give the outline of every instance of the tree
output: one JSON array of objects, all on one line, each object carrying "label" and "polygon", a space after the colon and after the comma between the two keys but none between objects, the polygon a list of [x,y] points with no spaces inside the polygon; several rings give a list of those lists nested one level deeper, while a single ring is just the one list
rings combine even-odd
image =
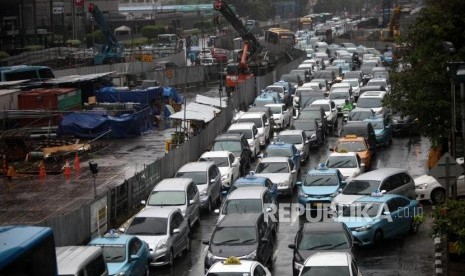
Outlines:
[{"label": "tree", "polygon": [[158,37],[159,34],[161,34],[165,33],[165,29],[164,26],[160,25],[146,25],[148,26],[144,26],[141,30],[142,36],[145,37],[151,41]]},{"label": "tree", "polygon": [[[447,63],[451,60],[465,60],[464,35],[465,37],[465,0],[446,0],[442,1],[426,0],[426,5],[420,12],[416,20],[410,28],[407,34],[400,38],[397,44],[408,50],[397,60],[402,64],[410,64],[409,69],[405,70],[393,70],[391,77],[391,91],[384,103],[393,107],[400,112],[418,119],[421,133],[430,138],[433,144],[439,144],[442,139],[447,138],[451,131],[451,108],[450,79],[447,73]],[[455,46],[458,52],[452,56],[445,51],[442,44],[443,41],[451,41]],[[398,66],[399,62],[393,65]]]}]

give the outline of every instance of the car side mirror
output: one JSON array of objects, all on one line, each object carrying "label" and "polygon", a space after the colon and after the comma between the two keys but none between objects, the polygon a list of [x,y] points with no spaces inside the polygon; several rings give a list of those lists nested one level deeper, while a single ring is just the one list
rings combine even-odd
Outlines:
[{"label": "car side mirror", "polygon": [[190,199],[192,200],[189,200],[189,205],[191,205],[195,204],[195,200],[194,199]]},{"label": "car side mirror", "polygon": [[130,257],[130,261],[140,260],[138,259],[141,258],[137,255],[131,255]]},{"label": "car side mirror", "polygon": [[121,233],[124,233],[125,232],[125,228],[121,227],[119,229],[118,227],[118,231]]},{"label": "car side mirror", "polygon": [[292,174],[296,174],[297,172],[297,170],[292,170],[291,172]]},{"label": "car side mirror", "polygon": [[146,205],[146,201],[144,200],[142,200],[141,203],[141,205]]},{"label": "car side mirror", "polygon": [[265,243],[268,243],[270,241],[266,238],[262,238],[261,241]]},{"label": "car side mirror", "polygon": [[214,212],[214,214],[219,215],[220,214],[220,210],[219,209],[215,209]]},{"label": "car side mirror", "polygon": [[296,186],[302,186],[302,182],[301,181],[297,181],[296,184]]},{"label": "car side mirror", "polygon": [[354,247],[355,246],[361,246],[362,245],[359,241],[355,240],[353,242]]},{"label": "car side mirror", "polygon": [[214,179],[210,179],[210,184],[214,184],[216,181],[216,179],[212,178]]},{"label": "car side mirror", "polygon": [[202,244],[207,245],[211,244],[209,243],[211,242],[207,240],[203,240],[202,243]]},{"label": "car side mirror", "polygon": [[293,249],[297,248],[296,247],[295,244],[290,244],[289,243],[288,248]]},{"label": "car side mirror", "polygon": [[265,122],[265,126],[269,126],[270,125],[269,122]]},{"label": "car side mirror", "polygon": [[334,147],[329,147],[329,151],[334,152],[335,151]]},{"label": "car side mirror", "polygon": [[180,229],[176,228],[174,229],[173,229],[172,233],[173,235],[178,234],[180,233]]}]

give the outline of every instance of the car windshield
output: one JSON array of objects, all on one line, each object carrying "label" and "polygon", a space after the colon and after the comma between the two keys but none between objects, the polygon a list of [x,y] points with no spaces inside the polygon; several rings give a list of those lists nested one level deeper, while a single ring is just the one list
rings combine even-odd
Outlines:
[{"label": "car windshield", "polygon": [[207,276],[250,276],[251,274],[247,272],[210,272],[205,275]]},{"label": "car windshield", "polygon": [[343,141],[339,143],[338,143],[335,149],[336,152],[355,152],[366,151],[367,149],[366,144],[361,141]]},{"label": "car windshield", "polygon": [[319,110],[302,110],[299,115],[299,119],[312,120],[317,119],[321,119],[321,111]]},{"label": "car windshield", "polygon": [[354,110],[349,113],[349,121],[362,121],[365,119],[367,119],[373,117],[373,112],[370,110],[362,111]]},{"label": "car windshield", "polygon": [[357,102],[357,107],[364,108],[373,108],[382,107],[382,99],[381,97],[377,97],[369,98],[360,97]]},{"label": "car windshield", "polygon": [[254,123],[257,128],[259,128],[263,127],[262,121],[261,118],[241,118],[236,122],[241,123]]},{"label": "car windshield", "polygon": [[202,185],[207,183],[207,173],[204,171],[200,171],[196,172],[177,172],[175,176],[177,178],[191,178],[196,185]]},{"label": "car windshield", "polygon": [[295,129],[306,130],[308,131],[309,130],[313,131],[316,130],[316,126],[314,122],[304,121],[297,120],[293,122],[295,123],[293,124]]},{"label": "car windshield", "polygon": [[278,106],[270,106],[271,112],[274,114],[282,114],[282,106],[280,105]]},{"label": "car windshield", "polygon": [[226,157],[202,157],[201,156],[200,161],[212,161],[219,167],[229,167],[229,158],[225,156]]},{"label": "car windshield", "polygon": [[373,68],[376,67],[376,64],[372,63],[374,64],[367,63],[365,64],[363,64],[360,69],[363,73],[363,74],[367,74],[366,75],[371,73]]},{"label": "car windshield", "polygon": [[212,244],[217,245],[231,245],[250,244],[254,244],[257,238],[256,235],[256,231],[255,227],[248,226],[250,227],[218,227],[215,231],[212,236]]},{"label": "car windshield", "polygon": [[330,105],[328,104],[320,104],[322,105],[315,104],[311,104],[311,106],[322,107],[324,111],[330,111]]},{"label": "car windshield", "polygon": [[347,92],[338,92],[334,91],[330,93],[329,98],[333,100],[338,99],[348,99],[349,97],[349,93]]},{"label": "car windshield", "polygon": [[347,186],[343,189],[342,194],[349,195],[370,195],[374,192],[378,191],[380,185],[380,181],[370,180],[351,180],[353,181],[349,182]]},{"label": "car windshield", "polygon": [[333,174],[329,175],[330,174],[323,174],[315,175],[311,174],[313,175],[306,175],[303,181],[303,186],[334,186],[338,185],[339,182],[337,176]]},{"label": "car windshield", "polygon": [[251,139],[252,137],[252,130],[250,129],[231,129],[226,132],[231,133],[235,133],[242,134],[244,135],[246,139]]},{"label": "car windshield", "polygon": [[270,148],[266,149],[266,156],[271,157],[293,157],[293,151],[290,149],[292,148]]},{"label": "car windshield", "polygon": [[227,200],[222,210],[222,214],[241,213],[261,213],[262,211],[262,203],[260,199],[229,199],[231,200]]},{"label": "car windshield", "polygon": [[225,151],[236,152],[240,152],[242,148],[240,141],[216,141],[214,145],[213,146],[213,151]]},{"label": "car windshield", "polygon": [[268,104],[272,104],[276,102],[273,97],[264,97],[266,98],[262,98],[259,100],[255,100],[254,102],[254,106],[264,106]]},{"label": "car windshield", "polygon": [[167,218],[163,217],[135,217],[131,222],[127,229],[126,228],[125,234],[134,235],[149,235],[147,236],[156,235],[166,235],[167,231]]},{"label": "car windshield", "polygon": [[370,80],[367,84],[367,86],[382,86],[386,87],[387,86],[385,81],[381,81],[372,79],[373,80]]},{"label": "car windshield", "polygon": [[310,232],[304,233],[301,238],[297,247],[300,250],[321,250],[348,249],[350,245],[347,235],[343,232],[338,232],[334,233],[328,232]]},{"label": "car windshield", "polygon": [[360,126],[355,125],[351,125],[345,124],[347,125],[344,125],[340,133],[340,136],[343,137],[347,135],[353,135],[367,138],[367,127],[362,125]]},{"label": "car windshield", "polygon": [[371,123],[374,129],[376,129],[380,130],[384,129],[384,125],[382,121],[373,121],[369,122]]},{"label": "car windshield", "polygon": [[284,88],[280,86],[268,86],[267,88],[266,86],[266,91],[271,91],[280,93],[284,93]]},{"label": "car windshield", "polygon": [[301,134],[297,135],[279,135],[278,138],[281,141],[288,144],[301,144],[303,143],[302,136]]},{"label": "car windshield", "polygon": [[357,168],[357,161],[356,157],[352,156],[330,156],[327,161],[326,166],[332,168]]},{"label": "car windshield", "polygon": [[150,195],[150,196],[148,200],[147,205],[152,206],[171,206],[184,205],[186,202],[186,196],[184,191],[153,191]]},{"label": "car windshield", "polygon": [[107,263],[113,263],[124,262],[126,258],[126,248],[124,244],[115,244],[111,243],[113,244],[91,244],[94,246],[98,246],[102,247],[103,251],[103,255]]},{"label": "car windshield", "polygon": [[289,168],[288,163],[282,162],[272,162],[268,163],[262,162],[260,163],[259,163],[256,169],[256,172],[259,173],[289,173]]},{"label": "car windshield", "polygon": [[350,80],[344,81],[343,79],[343,83],[348,83],[353,87],[358,87],[359,85],[358,81],[356,80]]},{"label": "car windshield", "polygon": [[355,202],[350,205],[346,205],[342,206],[342,216],[345,217],[361,217],[363,218],[367,216],[370,217],[375,217],[378,215],[380,207],[383,205],[379,203],[369,202]]},{"label": "car windshield", "polygon": [[351,275],[348,266],[309,266],[311,267],[305,266],[301,272],[300,276],[347,276]]}]

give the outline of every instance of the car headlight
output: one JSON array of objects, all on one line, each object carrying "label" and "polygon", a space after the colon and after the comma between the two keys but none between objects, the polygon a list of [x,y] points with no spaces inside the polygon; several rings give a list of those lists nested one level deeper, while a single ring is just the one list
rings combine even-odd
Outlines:
[{"label": "car headlight", "polygon": [[250,147],[254,147],[255,146],[254,142],[250,142],[249,145]]},{"label": "car headlight", "polygon": [[200,196],[206,196],[207,194],[207,189],[205,189],[200,192]]},{"label": "car headlight", "polygon": [[316,139],[317,135],[316,137],[316,134],[312,134],[310,137],[310,139]]},{"label": "car headlight", "polygon": [[334,193],[330,194],[330,197],[334,198],[337,194],[338,193]]},{"label": "car headlight", "polygon": [[294,267],[295,269],[300,271],[304,266],[301,264],[297,262],[294,262]]},{"label": "car headlight", "polygon": [[253,251],[247,255],[246,254],[246,259],[251,260],[255,260],[256,258],[256,250]]},{"label": "car headlight", "polygon": [[397,119],[393,119],[392,121],[395,125],[396,123],[397,125],[398,121]]},{"label": "car headlight", "polygon": [[221,180],[224,181],[227,179],[228,179],[229,175],[229,173],[228,173],[226,174],[225,174],[221,176]]},{"label": "car headlight", "polygon": [[156,249],[161,249],[166,248],[168,241],[167,239],[164,239],[160,241],[157,246]]},{"label": "car headlight", "polygon": [[309,197],[308,196],[307,194],[301,191],[300,191],[298,195],[298,197],[305,198]]},{"label": "car headlight", "polygon": [[422,190],[427,189],[428,185],[427,183],[423,183],[415,185],[415,188],[418,189]]},{"label": "car headlight", "polygon": [[287,180],[285,181],[284,181],[278,184],[278,186],[285,187],[283,186],[288,186],[289,185],[289,181]]},{"label": "car headlight", "polygon": [[123,276],[126,275],[126,271],[122,271],[117,274],[115,275],[119,276]]},{"label": "car headlight", "polygon": [[355,231],[360,232],[366,231],[370,230],[372,226],[371,224],[366,224],[368,225],[365,225],[361,227],[356,228]]}]

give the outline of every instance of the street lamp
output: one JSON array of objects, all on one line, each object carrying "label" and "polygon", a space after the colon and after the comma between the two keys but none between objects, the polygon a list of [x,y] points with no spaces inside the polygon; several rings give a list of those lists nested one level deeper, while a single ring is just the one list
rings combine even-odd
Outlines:
[{"label": "street lamp", "polygon": [[98,172],[98,164],[93,161],[90,161],[89,163],[89,167],[92,173],[93,180],[94,192],[94,198],[98,197],[97,196],[96,187],[96,179]]}]

